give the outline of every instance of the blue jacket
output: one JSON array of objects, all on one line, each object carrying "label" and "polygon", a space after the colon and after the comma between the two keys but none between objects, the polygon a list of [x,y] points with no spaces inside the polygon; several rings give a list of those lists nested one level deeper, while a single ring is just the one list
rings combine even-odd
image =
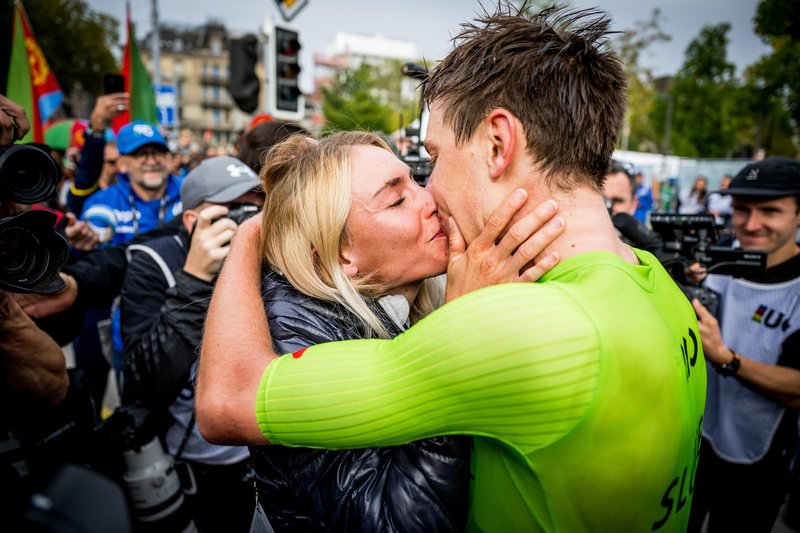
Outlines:
[{"label": "blue jacket", "polygon": [[[107,244],[113,245],[125,243],[137,235],[146,233],[171,219],[182,212],[182,204],[180,200],[180,187],[183,179],[168,176],[166,191],[163,199],[146,201],[138,197],[131,187],[127,174],[118,174],[119,179],[116,184],[92,194],[84,203],[81,218],[102,229],[111,228],[114,232]],[[162,202],[164,210],[163,217],[161,216]]]}]

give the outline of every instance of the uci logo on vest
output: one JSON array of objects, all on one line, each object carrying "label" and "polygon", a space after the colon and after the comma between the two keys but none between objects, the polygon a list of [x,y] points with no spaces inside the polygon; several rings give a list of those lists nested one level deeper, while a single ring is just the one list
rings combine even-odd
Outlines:
[{"label": "uci logo on vest", "polygon": [[762,304],[756,310],[752,317],[753,321],[773,329],[780,327],[781,331],[786,331],[790,326],[789,321],[783,312],[778,311],[774,308],[770,308]]}]

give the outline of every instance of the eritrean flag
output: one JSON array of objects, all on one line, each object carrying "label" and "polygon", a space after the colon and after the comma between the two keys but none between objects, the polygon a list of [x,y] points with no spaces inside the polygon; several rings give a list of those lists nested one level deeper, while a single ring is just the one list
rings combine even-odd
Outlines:
[{"label": "eritrean flag", "polygon": [[137,44],[130,14],[130,6],[128,3],[126,20],[127,42],[124,50],[122,66],[122,75],[125,79],[125,91],[129,93],[129,109],[115,117],[112,124],[112,128],[116,134],[124,125],[136,120],[141,120],[156,124],[157,120],[156,102],[155,95],[151,80],[141,58]]},{"label": "eritrean flag", "polygon": [[13,37],[6,96],[23,107],[26,111],[31,128],[21,142],[44,142],[43,125],[61,104],[63,99],[63,93],[42,52],[35,38],[25,11],[20,2],[16,2],[13,27]]}]

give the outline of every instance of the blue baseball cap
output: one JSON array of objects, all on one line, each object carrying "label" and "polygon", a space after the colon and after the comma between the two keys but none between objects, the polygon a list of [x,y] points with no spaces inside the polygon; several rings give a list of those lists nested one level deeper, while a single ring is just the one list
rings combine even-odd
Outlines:
[{"label": "blue baseball cap", "polygon": [[156,126],[156,125],[143,121],[134,121],[121,128],[117,136],[117,146],[119,154],[128,156],[143,146],[152,144],[161,148],[165,151],[169,151],[165,139]]}]

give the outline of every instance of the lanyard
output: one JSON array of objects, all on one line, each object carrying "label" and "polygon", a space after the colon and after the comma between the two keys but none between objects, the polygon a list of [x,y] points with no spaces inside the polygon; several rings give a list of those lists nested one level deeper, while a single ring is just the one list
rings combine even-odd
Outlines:
[{"label": "lanyard", "polygon": [[[139,217],[140,213],[136,207],[135,200],[133,193],[129,193],[129,198],[130,208],[133,215],[133,221],[134,235],[139,235]],[[161,198],[158,219],[158,226],[160,226],[164,221],[166,215],[167,203],[166,190]]]}]

